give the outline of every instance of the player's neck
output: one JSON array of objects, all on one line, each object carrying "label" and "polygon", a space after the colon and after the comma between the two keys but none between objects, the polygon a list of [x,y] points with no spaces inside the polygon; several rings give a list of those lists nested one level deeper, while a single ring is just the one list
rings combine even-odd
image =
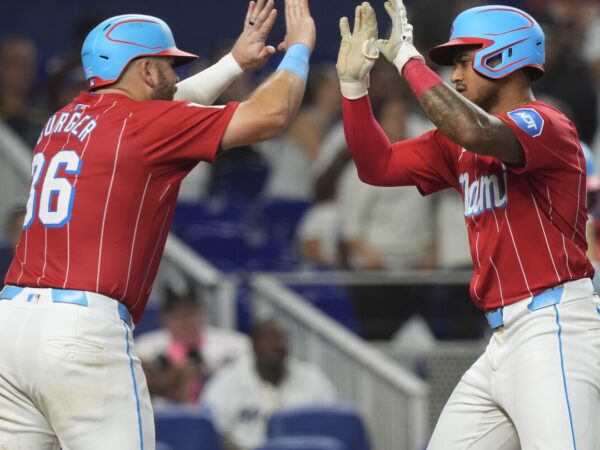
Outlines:
[{"label": "player's neck", "polygon": [[256,369],[260,378],[264,381],[277,387],[283,380],[285,378],[286,370],[284,366],[278,366],[266,365],[258,363],[256,365]]},{"label": "player's neck", "polygon": [[107,94],[118,94],[123,95],[130,98],[134,100],[142,100],[142,98],[141,98],[133,92],[123,87],[115,86],[110,86],[112,87],[105,88],[97,91],[98,93]]},{"label": "player's neck", "polygon": [[535,100],[534,95],[532,91],[530,82],[522,76],[513,76],[503,87],[497,95],[497,102],[489,108],[488,113],[495,115],[503,114],[516,109]]}]

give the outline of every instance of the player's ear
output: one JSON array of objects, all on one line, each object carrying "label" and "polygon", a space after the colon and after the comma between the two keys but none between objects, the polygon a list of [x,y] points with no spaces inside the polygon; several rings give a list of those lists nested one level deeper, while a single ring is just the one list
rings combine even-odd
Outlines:
[{"label": "player's ear", "polygon": [[152,88],[155,87],[157,74],[156,75],[157,68],[153,62],[150,58],[141,58],[135,61],[136,66],[135,68],[137,72],[139,77],[143,80],[146,85]]}]

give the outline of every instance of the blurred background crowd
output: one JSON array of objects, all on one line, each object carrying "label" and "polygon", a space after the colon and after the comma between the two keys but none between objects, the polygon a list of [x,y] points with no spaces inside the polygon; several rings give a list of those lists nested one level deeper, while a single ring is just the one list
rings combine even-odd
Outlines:
[{"label": "blurred background crowd", "polygon": [[[183,183],[173,231],[221,273],[245,277],[249,272],[274,273],[340,274],[357,273],[355,281],[289,286],[360,339],[372,342],[409,340],[424,345],[445,340],[481,340],[487,332],[482,315],[470,303],[467,284],[471,262],[462,215],[462,200],[453,192],[443,192],[423,199],[414,187],[378,188],[360,183],[346,147],[341,120],[341,99],[335,67],[339,16],[353,16],[354,0],[311,1],[319,36],[312,60],[304,103],[295,121],[283,135],[259,145],[225,151],[213,165],[199,165]],[[149,313],[137,330],[138,352],[143,361],[156,405],[179,403],[211,406],[217,426],[230,448],[252,449],[264,439],[268,415],[287,407],[335,400],[335,383],[316,366],[290,357],[286,329],[278,321],[252,313],[242,290],[236,299],[236,330],[221,329],[208,323],[202,289],[171,267],[162,268]],[[73,1],[39,2],[3,5],[0,32],[0,133],[18,137],[25,148],[32,149],[47,118],[86,88],[78,54],[84,37],[103,18],[127,11],[158,15],[171,25],[180,48],[199,53],[202,58],[180,74],[183,79],[216,61],[227,52],[241,29],[246,1],[179,3],[104,1],[99,6]],[[534,87],[537,98],[557,106],[576,124],[582,144],[588,149],[590,171],[600,153],[600,2],[593,0],[516,0],[499,2],[527,10],[539,21],[546,35],[546,74]],[[378,120],[392,142],[421,134],[432,127],[392,65],[381,59],[372,70],[369,94]],[[406,0],[410,20],[414,25],[416,46],[423,52],[447,39],[453,18],[461,10],[486,3],[472,0]],[[5,271],[24,216],[24,199],[3,188],[0,194],[0,217],[7,226],[0,235],[0,275]],[[276,55],[266,68],[240,77],[216,103],[242,100],[280,61]],[[589,183],[591,255],[595,261],[595,197],[596,183]],[[423,283],[417,274],[456,274],[455,281]],[[382,36],[387,33],[387,19],[379,0],[374,0]],[[276,45],[283,29],[278,23],[271,42]],[[404,282],[396,284],[385,274],[394,274]],[[434,67],[448,80],[447,69]]]}]

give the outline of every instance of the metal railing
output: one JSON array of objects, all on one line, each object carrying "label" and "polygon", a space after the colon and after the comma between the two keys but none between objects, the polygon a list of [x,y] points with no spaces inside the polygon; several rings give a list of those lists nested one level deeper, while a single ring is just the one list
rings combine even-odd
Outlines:
[{"label": "metal railing", "polygon": [[253,297],[255,314],[275,317],[284,324],[290,335],[293,350],[300,358],[315,363],[334,381],[339,398],[354,405],[366,419],[371,435],[373,448],[379,450],[405,450],[422,449],[430,432],[428,420],[428,388],[427,384],[325,315],[270,276],[254,275],[250,281]]},{"label": "metal railing", "polygon": [[169,234],[164,252],[163,259],[174,265],[205,291],[209,294],[204,296],[207,315],[211,324],[228,329],[236,329],[236,322],[235,301],[237,284],[236,280],[226,277],[177,237],[173,234]]},{"label": "metal railing", "polygon": [[464,374],[469,368],[483,353],[487,343],[487,339],[473,341],[437,342],[434,348],[428,349],[413,349],[406,347],[399,348],[392,343],[388,342],[376,343],[376,347],[388,356],[407,368],[419,367],[419,371],[423,373],[426,378],[429,388],[429,422],[431,426],[431,433],[449,397]]}]

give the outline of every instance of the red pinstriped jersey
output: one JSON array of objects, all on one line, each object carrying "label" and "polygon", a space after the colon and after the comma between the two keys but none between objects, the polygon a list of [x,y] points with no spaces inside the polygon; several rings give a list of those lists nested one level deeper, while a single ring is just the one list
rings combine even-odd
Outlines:
[{"label": "red pinstriped jersey", "polygon": [[44,127],[33,155],[32,180],[23,232],[5,281],[9,285],[74,289],[97,292],[126,303],[136,322],[140,319],[153,284],[171,223],[180,183],[186,174],[200,161],[212,162],[218,150],[222,136],[237,105],[233,103],[223,107],[203,107],[189,102],[169,101],[136,101],[120,94],[98,94],[82,93],[70,104],[53,115]]},{"label": "red pinstriped jersey", "polygon": [[[379,158],[373,163],[375,149],[368,142],[384,142],[375,132],[368,141],[364,137],[368,101],[363,98],[353,102],[344,100],[344,112],[347,138],[358,167],[368,165],[379,183],[385,185],[415,185],[425,195],[447,188],[455,188],[463,198],[464,212],[474,269],[470,290],[475,305],[487,310],[515,302],[567,281],[593,276],[594,271],[586,255],[587,247],[585,229],[587,218],[585,161],[574,125],[560,112],[537,100],[498,117],[513,130],[525,153],[526,163],[521,167],[508,165],[495,158],[466,151],[436,129],[420,137],[396,143],[387,149],[379,149]],[[354,123],[361,124],[360,132]]]}]

